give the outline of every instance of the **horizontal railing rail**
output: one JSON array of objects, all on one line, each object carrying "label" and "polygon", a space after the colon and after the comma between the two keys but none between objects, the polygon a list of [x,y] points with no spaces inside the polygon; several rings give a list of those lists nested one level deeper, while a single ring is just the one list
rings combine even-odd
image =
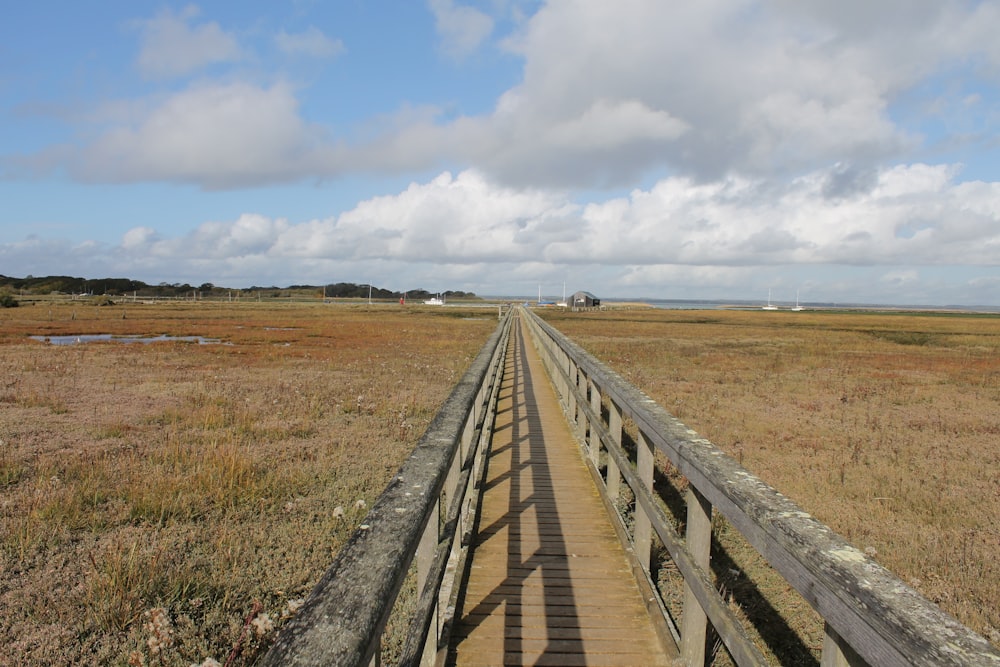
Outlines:
[{"label": "horizontal railing rail", "polygon": [[[839,665],[1000,665],[1000,654],[988,641],[957,621],[736,462],[539,317],[531,313],[526,317],[543,361],[599,479],[602,460],[606,465],[606,479],[602,489],[612,504],[620,498],[622,481],[631,489],[635,499],[635,517],[632,537],[635,556],[651,582],[650,561],[653,532],[659,537],[685,580],[682,625],[676,630],[683,664],[705,665],[708,626],[715,630],[737,665],[766,664],[766,660],[711,581],[710,568],[713,511],[719,512],[824,619],[826,632],[821,663],[823,667]],[[678,535],[653,490],[655,451],[664,454],[688,481],[685,536]],[[624,419],[636,425],[636,454],[634,462],[622,447]]]},{"label": "horizontal railing rail", "polygon": [[484,455],[490,435],[512,318],[508,311],[408,457],[309,596],[299,613],[281,630],[261,665],[327,665],[360,666],[378,663],[383,632],[407,575],[416,559],[418,600],[397,662],[404,665],[433,664],[447,639],[441,635],[449,626],[447,616],[456,589],[446,577],[446,571],[460,573],[476,502],[475,489],[481,481]]}]

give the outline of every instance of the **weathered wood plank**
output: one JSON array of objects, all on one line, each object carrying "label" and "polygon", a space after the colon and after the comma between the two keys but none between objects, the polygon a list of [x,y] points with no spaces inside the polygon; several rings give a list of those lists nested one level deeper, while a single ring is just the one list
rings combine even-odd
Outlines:
[{"label": "weathered wood plank", "polygon": [[622,546],[610,524],[601,500],[534,350],[515,332],[512,336],[513,351],[508,353],[508,369],[518,382],[503,386],[494,429],[494,451],[489,463],[462,609],[457,614],[448,661],[453,664],[667,664],[663,649],[652,626]]}]

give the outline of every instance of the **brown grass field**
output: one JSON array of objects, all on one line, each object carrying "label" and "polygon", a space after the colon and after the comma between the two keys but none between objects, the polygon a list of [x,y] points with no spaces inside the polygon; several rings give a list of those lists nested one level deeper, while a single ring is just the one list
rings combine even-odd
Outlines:
[{"label": "brown grass field", "polygon": [[[327,566],[413,445],[497,322],[489,309],[195,303],[99,307],[80,303],[0,309],[0,664],[189,665],[212,659],[250,665]],[[544,316],[679,417],[966,624],[1000,644],[1000,330],[1000,318],[991,316],[812,312],[665,311],[649,310],[573,313],[545,310]],[[821,627],[800,598],[779,581],[766,584],[766,605],[798,632],[800,648],[770,648],[785,663],[812,656],[822,641]],[[55,347],[27,336],[93,333],[200,335],[224,344],[107,342]],[[768,573],[733,542],[721,523],[718,531],[728,550],[718,583],[738,594],[742,580],[725,572]],[[737,598],[746,616],[767,615]]]},{"label": "brown grass field", "polygon": [[[686,423],[964,623],[1000,646],[1000,424],[1000,316],[969,314],[640,310],[572,313],[545,308],[542,316]],[[767,649],[785,664],[801,664],[816,657],[822,644],[822,624],[805,602],[734,539],[724,522],[717,522],[717,534],[730,553],[712,555],[724,564],[715,571],[719,587],[732,593],[739,611],[769,625],[787,623],[798,632],[797,646],[771,646]],[[739,600],[746,573],[760,580],[766,601]]]},{"label": "brown grass field", "polygon": [[[496,326],[495,310],[351,305],[223,304],[202,302],[183,305],[38,305],[0,310],[0,665],[191,665],[209,658],[234,665],[249,665],[309,591],[415,443],[454,384]],[[29,339],[30,335],[95,334],[200,336],[218,339],[224,344],[104,342],[59,346]]]}]

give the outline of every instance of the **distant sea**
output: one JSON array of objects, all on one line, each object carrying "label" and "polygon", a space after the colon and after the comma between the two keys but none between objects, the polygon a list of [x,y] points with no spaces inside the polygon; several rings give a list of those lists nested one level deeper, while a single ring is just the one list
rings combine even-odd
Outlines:
[{"label": "distant sea", "polygon": [[[750,300],[732,299],[726,300],[650,299],[637,297],[635,298],[602,298],[602,303],[610,305],[622,303],[639,303],[662,309],[697,309],[701,310],[726,309],[760,309],[767,303],[763,300]],[[1000,313],[1000,306],[984,305],[924,305],[818,302],[801,302],[801,307],[805,310],[813,309],[876,310],[899,310],[957,312]],[[534,304],[538,297],[483,297],[488,300],[500,300]],[[775,301],[774,305],[780,310],[790,310],[795,304]]]},{"label": "distant sea", "polygon": [[[811,308],[816,309],[899,310],[978,312],[989,313],[1000,313],[1000,306],[978,305],[918,305],[812,302],[801,302],[801,307],[807,310]],[[602,299],[602,303],[612,304],[617,303],[644,303],[656,308],[667,309],[755,309],[765,306],[765,301],[739,300],[695,300],[673,299],[643,299],[639,298],[629,299],[608,298]],[[794,303],[772,302],[781,310],[790,310]]]}]

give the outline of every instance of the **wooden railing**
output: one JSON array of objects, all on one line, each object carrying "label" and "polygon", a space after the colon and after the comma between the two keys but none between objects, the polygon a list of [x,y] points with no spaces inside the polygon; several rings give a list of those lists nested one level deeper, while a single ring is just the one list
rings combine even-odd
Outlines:
[{"label": "wooden railing", "polygon": [[[788,583],[818,612],[826,624],[821,667],[868,665],[1000,665],[1000,651],[919,594],[675,418],[655,402],[532,313],[525,318],[566,411],[611,504],[620,498],[624,481],[636,499],[632,543],[636,558],[653,589],[649,566],[654,532],[683,576],[685,589],[681,628],[675,628],[683,665],[705,665],[707,628],[712,627],[737,665],[766,665],[766,659],[713,584],[710,573],[713,510],[725,517]],[[686,535],[678,535],[653,489],[655,452],[663,453],[689,482],[686,500]],[[635,456],[630,456],[622,446],[623,420],[635,424]]]},{"label": "wooden railing", "polygon": [[[412,564],[416,558],[418,600],[397,662],[402,665],[433,664],[447,639],[441,636],[458,587],[451,586],[454,575],[462,572],[475,498],[484,467],[482,457],[490,437],[512,317],[508,312],[404,463],[305,602],[298,614],[282,629],[261,665],[330,665],[359,666],[379,663],[382,634]],[[359,455],[364,456],[363,443],[359,443]]]}]

